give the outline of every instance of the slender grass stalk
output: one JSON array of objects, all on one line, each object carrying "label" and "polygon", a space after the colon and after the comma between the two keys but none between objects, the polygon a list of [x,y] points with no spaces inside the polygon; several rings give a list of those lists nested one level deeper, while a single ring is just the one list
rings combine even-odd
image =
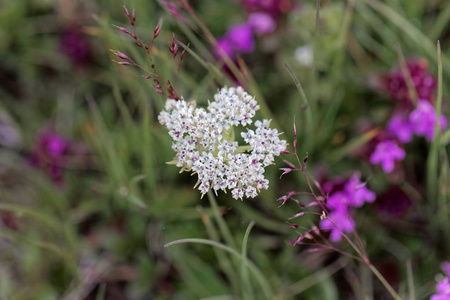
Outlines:
[{"label": "slender grass stalk", "polygon": [[252,288],[248,272],[247,246],[248,240],[250,233],[251,230],[255,223],[254,221],[251,221],[247,228],[242,242],[241,255],[242,264],[241,265],[241,277],[243,284],[243,299],[254,299],[253,291]]},{"label": "slender grass stalk", "polygon": [[215,197],[211,189],[207,192],[207,195],[216,220],[221,234],[228,246],[233,247],[231,248],[236,248],[236,244],[226,223],[224,220],[222,215],[220,211]]},{"label": "slender grass stalk", "polygon": [[448,5],[444,5],[444,9],[443,10],[439,15],[437,19],[434,23],[434,24],[430,30],[428,35],[430,39],[430,40],[434,40],[439,39],[443,31],[446,27],[450,20],[450,5],[446,4]]},{"label": "slender grass stalk", "polygon": [[310,135],[314,133],[314,118],[313,116],[315,112],[313,112],[307,97],[299,80],[289,65],[285,63],[284,65],[287,70],[292,78],[300,94],[303,105],[303,109],[306,115],[306,126],[304,126],[305,138],[304,142],[307,143],[306,150],[312,150],[314,141],[313,137]]},{"label": "slender grass stalk", "polygon": [[388,291],[395,300],[402,300],[402,299],[399,295],[386,280],[376,268],[370,263],[367,264],[370,269],[383,285]]},{"label": "slender grass stalk", "polygon": [[436,115],[434,127],[434,136],[429,153],[428,157],[427,166],[427,193],[428,199],[433,206],[432,210],[432,214],[436,208],[438,209],[437,199],[438,185],[437,186],[439,168],[438,164],[439,156],[440,138],[439,119],[441,115],[442,99],[443,80],[442,71],[442,60],[440,44],[438,40],[437,45],[438,69],[438,93],[437,100],[435,106]]},{"label": "slender grass stalk", "polygon": [[412,80],[411,75],[408,69],[406,61],[402,50],[399,44],[397,47],[397,51],[400,64],[402,73],[405,78],[406,83],[409,95],[414,105],[417,105],[419,98],[417,91]]},{"label": "slender grass stalk", "polygon": [[298,295],[329,277],[343,268],[351,261],[347,258],[340,258],[331,264],[325,267],[319,271],[304,278],[299,281],[288,286],[281,291],[280,299],[282,297],[290,299],[290,298]]},{"label": "slender grass stalk", "polygon": [[414,278],[413,273],[411,260],[408,260],[407,263],[407,271],[408,285],[409,299],[411,300],[415,300],[416,298],[415,293]]},{"label": "slender grass stalk", "polygon": [[315,28],[313,42],[312,46],[313,50],[313,56],[310,74],[310,83],[311,81],[310,90],[310,95],[312,110],[316,111],[316,107],[318,99],[317,92],[318,88],[317,69],[317,59],[318,55],[317,54],[319,45],[320,37],[320,0],[316,0]]},{"label": "slender grass stalk", "polygon": [[[191,243],[204,244],[213,246],[226,251],[236,257],[240,260],[242,260],[241,254],[232,248],[220,243],[213,241],[204,239],[193,238],[189,239],[182,239],[171,242],[164,245],[166,248],[176,244]],[[249,270],[252,272],[255,278],[258,282],[263,293],[265,297],[264,299],[273,299],[273,293],[270,285],[264,277],[261,271],[255,266],[253,262],[247,260]]]},{"label": "slender grass stalk", "polygon": [[[387,5],[379,1],[371,0],[362,0],[367,4],[373,9],[383,16],[393,24],[399,28],[403,32],[418,46],[425,51],[430,58],[436,59],[434,43],[428,36],[423,33],[403,16]],[[442,63],[445,67],[445,72],[450,72],[450,60],[442,54],[441,59]]]},{"label": "slender grass stalk", "polygon": [[[213,248],[219,264],[225,274],[230,282],[232,286],[232,290],[234,291],[234,294],[238,294],[239,285],[237,281],[238,277],[234,268],[232,262],[228,256],[217,248]],[[207,230],[209,238],[216,242],[220,242],[220,238],[218,233],[212,222],[208,215],[207,216],[201,207],[199,210],[202,216],[202,220]]]}]

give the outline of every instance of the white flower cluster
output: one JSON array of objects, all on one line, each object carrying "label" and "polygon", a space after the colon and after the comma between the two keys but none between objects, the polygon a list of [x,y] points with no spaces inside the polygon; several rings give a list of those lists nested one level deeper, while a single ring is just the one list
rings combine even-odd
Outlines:
[{"label": "white flower cluster", "polygon": [[[214,191],[230,189],[234,199],[251,198],[256,197],[259,190],[268,188],[269,181],[264,177],[264,168],[274,162],[274,157],[279,155],[286,147],[286,141],[278,139],[280,134],[276,129],[269,129],[270,120],[255,121],[256,130],[250,130],[244,126],[251,124],[254,116],[259,107],[255,99],[244,91],[241,87],[233,88],[224,87],[214,97],[214,101],[210,103],[207,109],[197,108],[195,101],[187,102],[182,99],[177,101],[172,99],[167,100],[165,110],[161,112],[158,118],[160,123],[168,129],[173,141],[172,147],[176,153],[176,165],[184,171],[191,171],[198,174],[198,188],[204,196],[211,187]],[[242,138],[249,145],[239,146],[234,139],[234,127],[243,125],[247,131],[241,133]]]}]

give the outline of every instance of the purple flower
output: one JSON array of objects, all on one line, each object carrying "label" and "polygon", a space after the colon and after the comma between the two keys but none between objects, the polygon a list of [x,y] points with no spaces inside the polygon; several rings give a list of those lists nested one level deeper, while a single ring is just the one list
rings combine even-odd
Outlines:
[{"label": "purple flower", "polygon": [[376,197],[375,193],[371,191],[367,188],[365,183],[361,181],[359,175],[353,175],[350,179],[345,186],[345,190],[349,196],[351,206],[357,207],[361,207],[365,202],[374,202]]},{"label": "purple flower", "polygon": [[394,142],[389,140],[385,140],[387,141],[382,141],[378,143],[374,151],[370,157],[370,161],[372,165],[381,164],[382,169],[386,173],[390,173],[393,171],[396,160],[400,161],[404,159],[405,155],[405,151],[401,148]]},{"label": "purple flower", "polygon": [[441,269],[443,270],[447,277],[450,277],[450,262],[446,261],[441,264]]},{"label": "purple flower", "polygon": [[350,214],[347,210],[342,211],[338,210],[332,212],[328,214],[327,218],[321,221],[320,224],[321,229],[327,231],[331,231],[330,235],[330,239],[334,242],[338,242],[341,240],[343,232],[350,233],[354,231],[355,227],[355,222]]},{"label": "purple flower", "polygon": [[241,24],[243,25],[238,25],[230,28],[228,32],[227,32],[225,36],[231,44],[232,48],[235,52],[244,53],[248,53],[253,51],[255,46],[253,36],[253,30],[251,26],[247,24]]},{"label": "purple flower", "polygon": [[262,13],[256,12],[258,13],[253,13],[249,16],[248,23],[255,32],[262,35],[270,33],[274,31],[276,27],[276,23],[272,16],[266,13]]},{"label": "purple flower", "polygon": [[348,194],[344,192],[337,192],[332,194],[328,197],[327,208],[334,211],[346,211],[351,202],[351,200]]},{"label": "purple flower", "polygon": [[[420,59],[412,59],[407,62],[407,69],[411,77],[412,82],[419,98],[427,99],[431,99],[437,87],[437,80],[432,75],[427,72],[428,65],[426,60]],[[382,88],[389,93],[391,98],[398,101],[410,108],[412,103],[409,95],[408,88],[404,75],[404,73],[399,67],[398,69],[382,78]]]},{"label": "purple flower", "polygon": [[[227,38],[224,37],[217,40],[217,47],[221,49],[224,53],[226,55],[229,57],[230,57],[234,56],[234,52],[232,46],[230,42]],[[221,53],[216,49],[215,50],[215,55],[219,58],[221,57]]]},{"label": "purple flower", "polygon": [[408,119],[408,116],[400,113],[395,113],[392,117],[387,126],[387,132],[395,136],[401,143],[405,144],[411,141],[413,134],[413,127],[410,123]]},{"label": "purple flower", "polygon": [[293,2],[289,0],[241,0],[244,7],[248,12],[264,12],[269,14],[276,18],[277,18],[291,10],[294,6]]},{"label": "purple flower", "polygon": [[65,157],[68,153],[70,147],[70,143],[67,140],[51,131],[42,131],[39,135],[33,148],[30,159],[33,165],[38,168],[44,169],[53,181],[58,184],[62,184],[62,167],[65,162]]},{"label": "purple flower", "polygon": [[[253,30],[251,26],[247,24],[242,24],[230,28],[227,33],[223,37],[218,40],[218,44],[217,46],[221,48],[224,53],[230,57],[232,57],[236,54],[243,53],[248,53],[253,51],[255,46],[254,41],[253,34]],[[220,58],[220,54],[216,49],[216,56]]]},{"label": "purple flower", "polygon": [[431,296],[430,299],[431,300],[446,300],[450,299],[450,281],[448,277],[445,277],[441,280],[440,280],[436,286],[436,289],[438,293]]},{"label": "purple flower", "polygon": [[[420,136],[425,136],[430,142],[434,136],[434,129],[436,117],[436,113],[433,107],[429,101],[425,100],[420,100],[415,110],[410,113],[409,120],[415,133]],[[446,128],[447,122],[446,118],[441,115],[439,121],[439,128],[442,130]]]},{"label": "purple flower", "polygon": [[87,40],[85,36],[81,31],[79,26],[73,26],[73,27],[63,30],[59,41],[60,47],[64,54],[71,59],[74,64],[79,65],[87,65],[91,60],[91,47]]}]

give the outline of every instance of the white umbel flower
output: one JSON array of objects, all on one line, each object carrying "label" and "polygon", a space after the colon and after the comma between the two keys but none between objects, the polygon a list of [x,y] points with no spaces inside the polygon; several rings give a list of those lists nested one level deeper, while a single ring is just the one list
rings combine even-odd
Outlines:
[{"label": "white umbel flower", "polygon": [[[256,121],[254,130],[247,128],[259,107],[255,99],[247,93],[241,87],[233,88],[223,87],[219,93],[214,95],[214,101],[210,103],[207,109],[197,108],[195,101],[187,102],[183,99],[179,100],[168,99],[165,108],[158,117],[159,122],[167,128],[173,140],[172,148],[176,153],[175,164],[184,171],[191,171],[198,175],[197,187],[203,195],[212,189],[217,193],[218,190],[231,190],[232,198],[239,199],[256,197],[260,189],[267,189],[269,181],[264,177],[264,167],[274,163],[274,156],[279,156],[282,151],[286,149],[286,141],[278,139],[280,134],[276,129],[269,128],[270,120]],[[240,134],[248,145],[239,145],[234,139],[234,129],[239,125],[243,126],[245,131]]]}]

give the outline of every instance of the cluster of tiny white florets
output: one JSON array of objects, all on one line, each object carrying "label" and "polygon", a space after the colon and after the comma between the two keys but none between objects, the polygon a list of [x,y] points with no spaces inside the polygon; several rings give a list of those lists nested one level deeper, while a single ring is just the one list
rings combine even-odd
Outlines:
[{"label": "cluster of tiny white florets", "polygon": [[[195,101],[187,102],[183,99],[179,100],[168,99],[165,108],[158,117],[160,123],[168,129],[173,141],[172,147],[176,154],[175,164],[184,171],[191,171],[198,174],[198,188],[203,196],[209,189],[218,190],[231,190],[233,198],[238,199],[255,197],[260,189],[267,189],[269,181],[264,177],[264,168],[274,162],[274,157],[279,155],[286,147],[286,141],[278,139],[280,134],[276,129],[269,128],[270,120],[255,121],[256,130],[252,130],[245,127],[251,124],[254,116],[259,107],[255,99],[244,91],[241,87],[233,88],[224,87],[214,97],[214,101],[209,103],[208,109],[197,108]],[[240,125],[244,126],[245,131],[240,134],[248,145],[239,146],[234,139],[234,128]]]}]

